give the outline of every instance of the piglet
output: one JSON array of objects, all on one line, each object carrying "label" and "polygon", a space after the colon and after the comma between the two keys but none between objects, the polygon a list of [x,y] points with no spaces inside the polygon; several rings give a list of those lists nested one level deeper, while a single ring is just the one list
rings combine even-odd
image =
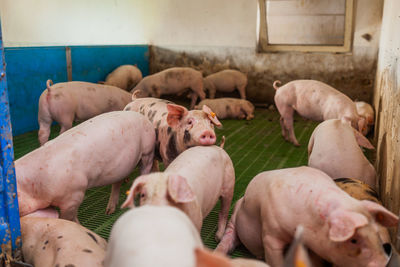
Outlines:
[{"label": "piglet", "polygon": [[50,128],[53,120],[59,123],[61,127],[60,134],[71,128],[74,121],[83,121],[106,112],[122,110],[131,100],[131,94],[119,88],[113,86],[83,82],[70,82],[58,83],[54,85],[52,81],[48,79],[47,84],[47,89],[43,91],[39,99],[39,105],[38,116],[39,128],[38,137],[41,145],[47,142],[50,134]]},{"label": "piglet", "polygon": [[372,128],[374,124],[374,111],[371,105],[365,102],[361,101],[355,101],[357,112],[359,115],[359,116],[364,118],[366,122],[362,130],[360,131],[364,134],[362,135],[367,135]]},{"label": "piglet", "polygon": [[146,174],[150,172],[154,155],[155,135],[153,125],[142,115],[135,112],[116,111],[103,114],[82,123],[71,129],[37,149],[15,161],[15,166],[20,217],[50,206],[60,207],[60,218],[77,221],[77,210],[83,200],[86,189],[106,185],[113,184],[110,198],[107,208],[107,213],[113,213],[119,198],[119,190],[123,181],[133,170],[141,160],[141,173]]},{"label": "piglet", "polygon": [[305,118],[317,121],[322,121],[330,119],[345,119],[351,122],[352,126],[356,129],[361,130],[364,126],[365,120],[358,115],[354,102],[347,96],[330,86],[321,82],[313,80],[296,80],[286,84],[280,88],[276,85],[281,81],[275,81],[273,86],[276,91],[274,99],[277,108],[281,116],[280,121],[283,137],[288,141],[295,145],[300,146],[295,136],[293,125],[293,117],[294,111]]},{"label": "piglet", "polygon": [[157,140],[156,148],[157,152],[156,155],[160,157],[166,167],[181,153],[187,149],[194,146],[207,146],[215,144],[216,140],[216,136],[214,130],[214,126],[222,126],[216,115],[209,107],[204,105],[202,110],[194,110],[188,111],[185,107],[178,105],[166,100],[154,98],[137,98],[138,91],[133,94],[133,102],[129,103],[124,109],[126,111],[135,111],[140,113],[147,117],[153,124],[155,129]]},{"label": "piglet", "polygon": [[387,227],[395,226],[398,221],[398,217],[380,205],[366,200],[360,201],[353,198],[336,186],[332,179],[320,170],[308,167],[297,167],[263,172],[254,177],[250,182],[243,197],[236,203],[231,220],[228,224],[226,231],[216,250],[222,252],[232,251],[241,241],[251,253],[260,258],[265,257],[266,262],[273,266],[283,266],[283,251],[292,241],[298,225],[303,225],[304,229],[303,238],[303,244],[321,257],[338,266],[385,266],[389,259],[383,248],[383,244],[378,235],[377,226],[380,224]]},{"label": "piglet", "polygon": [[227,69],[207,76],[204,80],[204,91],[209,90],[209,99],[214,99],[216,91],[223,92],[232,92],[236,89],[239,91],[241,99],[246,99],[246,88],[248,80],[246,74],[236,70]]},{"label": "piglet", "polygon": [[21,217],[21,224],[22,252],[25,262],[40,267],[66,267],[102,267],[106,251],[106,241],[95,233],[74,222],[55,218]]},{"label": "piglet", "polygon": [[140,81],[137,85],[131,92],[133,92],[137,90],[141,90],[140,97],[146,97],[150,96],[158,98],[162,95],[169,94],[178,94],[184,91],[189,88],[193,91],[192,95],[191,110],[196,103],[198,96],[202,100],[206,97],[203,88],[203,80],[202,73],[192,68],[186,67],[172,67],[174,68],[169,68],[157,73],[147,76]]},{"label": "piglet", "polygon": [[142,80],[142,74],[140,70],[138,69],[136,65],[122,65],[117,68],[107,75],[106,79],[104,83],[104,84],[113,86],[118,87],[124,90],[129,91],[135,86]]},{"label": "piglet", "polygon": [[235,181],[235,177],[233,165],[231,160],[227,153],[221,148],[216,146],[197,146],[189,149],[180,154],[168,167],[164,173],[152,173],[148,175],[138,177],[134,182],[130,190],[129,196],[121,207],[133,207],[135,195],[140,194],[140,204],[168,205],[177,207],[186,213],[200,232],[203,220],[214,207],[219,199],[221,199],[221,209],[219,215],[218,230],[215,237],[219,240],[222,236],[227,222],[230,205],[232,200]]},{"label": "piglet", "polygon": [[216,99],[205,99],[200,102],[195,108],[195,109],[199,110],[205,105],[209,107],[210,109],[214,111],[219,119],[243,119],[250,120],[254,118],[254,105],[250,102],[246,100],[242,99],[232,98],[218,98]]},{"label": "piglet", "polygon": [[322,170],[334,179],[344,177],[352,177],[360,180],[375,188],[376,184],[376,172],[372,165],[364,155],[359,145],[370,149],[374,148],[367,138],[359,132],[352,128],[349,122],[345,120],[332,119],[320,123],[315,129],[310,138],[308,146],[308,153],[309,157],[308,162],[308,166]]}]

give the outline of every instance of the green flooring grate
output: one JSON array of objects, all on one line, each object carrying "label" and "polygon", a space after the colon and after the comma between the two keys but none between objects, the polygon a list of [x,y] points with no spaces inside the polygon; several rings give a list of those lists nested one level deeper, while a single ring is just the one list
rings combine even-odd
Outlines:
[{"label": "green flooring grate", "polygon": [[[216,130],[219,141],[223,134],[226,138],[225,149],[232,159],[235,168],[236,180],[233,204],[243,195],[247,185],[254,176],[263,171],[298,166],[307,164],[307,148],[308,140],[317,123],[304,120],[297,116],[294,123],[296,135],[302,146],[298,147],[284,141],[281,135],[278,112],[265,109],[256,109],[255,118],[251,121],[227,120],[222,121],[223,129]],[[81,224],[107,239],[113,224],[121,214],[127,211],[118,209],[126,197],[125,193],[130,187],[132,181],[122,185],[118,207],[115,213],[111,215],[106,215],[105,211],[112,186],[89,189],[86,193],[85,198],[79,209],[79,219]],[[37,140],[37,130],[14,137],[14,150],[16,159],[40,146]],[[205,245],[211,248],[215,248],[217,244],[214,238],[217,226],[219,203],[204,221],[201,236]],[[235,257],[239,256],[252,257],[244,247],[240,245],[231,256]],[[51,138],[55,137],[59,131],[59,126],[53,126]],[[138,176],[138,171],[134,171],[134,177]]]}]

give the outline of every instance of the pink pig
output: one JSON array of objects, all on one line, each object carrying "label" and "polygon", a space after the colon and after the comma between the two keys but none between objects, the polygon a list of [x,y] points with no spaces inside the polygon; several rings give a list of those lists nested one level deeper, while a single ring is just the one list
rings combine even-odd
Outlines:
[{"label": "pink pig", "polygon": [[328,85],[318,81],[310,80],[296,80],[286,84],[280,88],[276,86],[281,81],[275,81],[273,87],[277,90],[274,98],[276,106],[281,116],[280,121],[283,137],[297,146],[300,146],[294,134],[293,123],[293,116],[295,110],[302,116],[311,120],[320,121],[331,119],[340,119],[344,118],[349,121],[355,129],[361,130],[364,126],[365,120],[358,115],[354,102],[347,96]]},{"label": "pink pig", "polygon": [[323,258],[338,266],[365,266],[372,267],[385,266],[389,259],[385,252],[378,234],[378,223],[391,228],[398,223],[398,217],[381,206],[373,202],[365,200],[360,201],[353,198],[336,186],[332,179],[322,171],[308,167],[297,167],[263,172],[254,177],[249,184],[243,197],[237,202],[231,219],[222,240],[216,250],[223,252],[231,251],[240,241],[255,255],[260,258],[265,257],[266,262],[273,266],[282,266],[284,248],[292,242],[297,226],[301,224],[304,228],[303,241],[304,245]]},{"label": "pink pig", "polygon": [[38,134],[40,144],[42,145],[47,142],[50,134],[50,128],[53,120],[58,122],[61,127],[60,134],[71,128],[74,121],[83,121],[105,112],[122,110],[131,100],[131,94],[119,88],[112,86],[83,82],[72,82],[58,83],[54,85],[52,81],[48,79],[47,84],[47,88],[41,95],[39,99],[39,103],[38,120],[40,128]]},{"label": "pink pig", "polygon": [[194,109],[201,109],[205,104],[209,107],[214,111],[219,119],[243,119],[250,120],[254,118],[254,106],[251,102],[244,99],[230,98],[219,98],[215,99],[205,99],[200,102]]},{"label": "pink pig", "polygon": [[135,112],[116,111],[103,114],[82,123],[21,158],[15,161],[20,217],[36,211],[51,206],[59,207],[62,219],[78,221],[77,212],[79,206],[83,200],[86,189],[106,185],[113,184],[112,191],[107,208],[107,213],[112,213],[115,209],[119,196],[120,187],[124,179],[133,171],[137,164],[141,160],[141,174],[150,173],[154,154],[155,136],[153,125],[143,116]]},{"label": "pink pig", "polygon": [[232,92],[236,89],[239,91],[241,99],[246,99],[246,87],[248,80],[246,74],[236,70],[227,69],[207,76],[204,80],[204,90],[209,90],[209,99],[214,99],[216,91],[225,92]]},{"label": "pink pig", "polygon": [[365,102],[361,101],[356,101],[355,104],[356,104],[357,112],[361,117],[365,118],[366,124],[362,130],[363,135],[367,135],[368,133],[371,129],[373,127],[375,118],[374,117],[374,111],[371,105]]},{"label": "pink pig", "polygon": [[375,147],[359,132],[352,128],[349,122],[344,120],[333,119],[322,122],[318,125],[313,132],[310,138],[308,146],[308,156],[309,154],[308,166],[319,169],[323,171],[333,179],[345,177],[349,177],[358,179],[366,183],[375,189],[376,187],[376,172],[373,166],[365,156],[359,145],[371,149]]},{"label": "pink pig", "polygon": [[129,91],[135,86],[142,80],[142,74],[140,70],[138,69],[136,65],[122,65],[117,68],[107,75],[106,79],[104,83],[104,84],[113,86],[121,88],[121,89]]},{"label": "pink pig", "polygon": [[185,107],[178,105],[166,100],[154,98],[136,98],[138,91],[133,94],[133,101],[126,106],[124,110],[129,111],[129,110],[138,112],[144,115],[153,123],[156,133],[156,137],[157,141],[156,148],[166,167],[181,153],[188,148],[199,145],[206,146],[215,144],[216,140],[216,136],[214,130],[214,125],[222,126],[214,112],[205,105],[202,110],[194,110],[188,111]]},{"label": "pink pig", "polygon": [[184,91],[189,87],[193,92],[191,96],[192,97],[191,108],[192,109],[196,103],[198,96],[202,100],[206,97],[203,88],[203,80],[202,73],[192,68],[186,67],[172,67],[174,68],[169,68],[157,73],[147,76],[140,81],[137,85],[131,92],[133,92],[137,90],[141,90],[140,97],[146,97],[150,96],[158,98],[162,95],[167,94],[178,94]]},{"label": "pink pig", "polygon": [[168,167],[164,173],[154,173],[137,178],[131,187],[129,196],[121,207],[134,207],[134,198],[138,193],[140,196],[140,204],[168,205],[177,207],[186,213],[200,232],[203,220],[215,206],[218,200],[221,199],[221,209],[219,215],[218,230],[216,234],[217,240],[222,237],[227,222],[230,205],[232,200],[235,181],[235,175],[233,165],[229,156],[222,148],[215,146],[196,146],[186,150],[177,157]]}]

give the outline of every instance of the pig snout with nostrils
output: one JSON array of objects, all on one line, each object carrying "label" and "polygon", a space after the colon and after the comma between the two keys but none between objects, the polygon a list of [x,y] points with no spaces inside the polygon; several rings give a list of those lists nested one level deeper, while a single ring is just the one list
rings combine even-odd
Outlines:
[{"label": "pig snout with nostrils", "polygon": [[308,153],[309,155],[308,166],[322,170],[332,178],[351,177],[361,180],[374,188],[376,187],[376,173],[374,167],[364,155],[359,145],[370,149],[374,148],[365,136],[351,127],[350,123],[343,120],[334,119],[327,120],[319,124],[315,129],[310,138],[308,146]]},{"label": "pig snout with nostrils", "polygon": [[218,229],[215,237],[219,240],[224,232],[228,217],[229,210],[233,195],[235,180],[235,175],[233,165],[231,160],[227,153],[221,148],[216,146],[196,146],[185,151],[178,156],[168,167],[164,173],[153,173],[137,178],[134,182],[130,190],[130,194],[122,207],[134,207],[134,198],[138,193],[140,196],[140,204],[169,205],[177,207],[186,213],[200,232],[203,220],[210,212],[214,208],[219,198],[221,201],[221,209],[219,214]]},{"label": "pig snout with nostrils", "polygon": [[184,91],[189,88],[193,91],[191,95],[192,99],[190,107],[192,109],[196,103],[198,96],[202,100],[206,97],[203,88],[203,80],[202,73],[192,68],[186,67],[172,67],[174,68],[169,68],[154,74],[147,76],[140,81],[131,92],[138,90],[142,91],[140,92],[141,97],[147,97],[149,96],[158,98],[162,95],[169,94],[178,94]]},{"label": "pig snout with nostrils", "polygon": [[250,120],[254,118],[254,105],[250,102],[246,100],[242,99],[232,98],[219,98],[215,99],[206,99],[201,101],[194,109],[202,109],[203,105],[207,105],[210,109],[214,111],[219,119],[243,119]]},{"label": "pig snout with nostrils", "polygon": [[140,70],[138,69],[136,65],[122,65],[117,68],[107,75],[106,79],[104,83],[104,84],[118,87],[124,90],[130,91],[133,87],[137,85],[142,79],[142,74]]},{"label": "pig snout with nostrils", "polygon": [[353,198],[336,186],[332,179],[322,171],[308,167],[297,167],[263,172],[254,177],[249,184],[243,197],[236,203],[233,213],[222,240],[217,247],[217,251],[226,252],[230,251],[241,242],[257,257],[264,257],[266,262],[273,266],[282,266],[284,248],[292,242],[297,225],[304,226],[303,239],[303,244],[321,257],[331,262],[336,266],[365,266],[372,267],[385,266],[389,259],[383,248],[383,244],[378,234],[378,224],[391,228],[398,224],[398,217],[381,206],[371,201],[360,201]]},{"label": "pig snout with nostrils", "polygon": [[374,111],[371,105],[365,102],[361,101],[357,101],[355,102],[358,115],[364,118],[366,122],[363,128],[359,130],[365,135],[367,135],[369,131],[370,131],[374,124]]},{"label": "pig snout with nostrils", "polygon": [[126,106],[124,110],[129,111],[129,110],[139,112],[148,118],[153,124],[155,129],[157,140],[156,148],[166,167],[181,153],[188,148],[195,146],[206,146],[215,144],[216,140],[216,136],[214,130],[214,126],[222,126],[216,115],[208,106],[203,106],[203,110],[193,110],[189,111],[183,106],[176,105],[169,101],[155,98],[136,98],[135,93],[132,102]]},{"label": "pig snout with nostrils", "polygon": [[360,130],[364,127],[365,119],[360,117],[357,113],[355,103],[347,96],[330,86],[321,82],[312,80],[296,80],[279,87],[280,81],[275,81],[273,86],[276,91],[274,99],[277,108],[281,116],[280,121],[283,138],[297,146],[299,145],[294,133],[293,124],[293,119],[294,111],[297,111],[300,116],[317,121],[322,121],[330,119],[345,119],[351,122],[352,126],[356,129]]},{"label": "pig snout with nostrils", "polygon": [[52,85],[52,80],[47,80],[47,89],[43,91],[39,99],[38,118],[39,126],[38,137],[41,145],[47,142],[50,134],[50,128],[53,120],[59,123],[61,127],[60,134],[71,128],[74,121],[83,121],[106,112],[122,110],[131,100],[131,94],[117,87],[113,86],[84,82],[69,82],[59,83]]},{"label": "pig snout with nostrils", "polygon": [[38,267],[52,267],[56,266],[63,267],[67,266],[82,267],[102,267],[106,251],[106,241],[95,233],[76,223],[61,219],[51,218],[21,217],[21,224],[22,252],[25,262]]},{"label": "pig snout with nostrils", "polygon": [[23,216],[50,206],[60,207],[60,218],[77,221],[77,211],[85,195],[85,191],[89,188],[113,184],[112,191],[107,208],[107,213],[112,213],[119,199],[119,191],[124,178],[128,177],[140,161],[142,175],[150,172],[154,156],[155,134],[152,124],[142,115],[136,112],[115,111],[103,114],[82,123],[71,129],[37,149],[15,161],[15,166],[20,216]]}]

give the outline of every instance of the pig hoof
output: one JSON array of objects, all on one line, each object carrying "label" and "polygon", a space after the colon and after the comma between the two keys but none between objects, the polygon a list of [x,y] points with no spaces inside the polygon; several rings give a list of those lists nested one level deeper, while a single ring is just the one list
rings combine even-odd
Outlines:
[{"label": "pig hoof", "polygon": [[215,236],[216,243],[217,242],[218,242],[222,239],[223,233],[221,233],[217,232]]},{"label": "pig hoof", "polygon": [[106,212],[107,215],[110,215],[114,213],[115,212],[115,208],[111,208],[107,207]]}]

